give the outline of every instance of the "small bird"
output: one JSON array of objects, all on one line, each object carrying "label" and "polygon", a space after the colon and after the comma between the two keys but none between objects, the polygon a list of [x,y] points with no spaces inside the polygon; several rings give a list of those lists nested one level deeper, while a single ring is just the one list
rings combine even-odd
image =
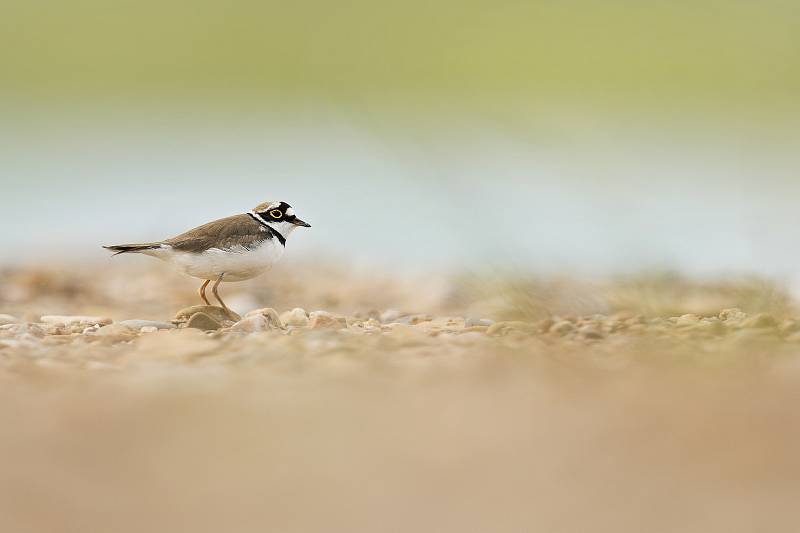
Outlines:
[{"label": "small bird", "polygon": [[146,243],[102,246],[118,255],[124,253],[139,253],[152,256],[175,265],[186,274],[204,280],[198,293],[206,305],[210,305],[205,293],[207,287],[213,279],[212,292],[224,309],[229,310],[219,295],[218,288],[221,281],[231,282],[242,281],[256,277],[272,267],[282,256],[288,236],[298,227],[312,227],[307,223],[297,218],[292,207],[284,202],[263,202],[249,212],[209,222],[170,239]]}]

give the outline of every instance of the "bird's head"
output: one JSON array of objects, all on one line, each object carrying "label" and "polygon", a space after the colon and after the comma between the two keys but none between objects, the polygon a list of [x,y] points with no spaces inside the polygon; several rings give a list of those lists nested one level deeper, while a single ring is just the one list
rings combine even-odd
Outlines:
[{"label": "bird's head", "polygon": [[300,219],[296,216],[293,208],[285,202],[264,202],[255,207],[251,212],[256,217],[280,233],[286,239],[292,231],[298,227],[312,227],[308,223]]}]

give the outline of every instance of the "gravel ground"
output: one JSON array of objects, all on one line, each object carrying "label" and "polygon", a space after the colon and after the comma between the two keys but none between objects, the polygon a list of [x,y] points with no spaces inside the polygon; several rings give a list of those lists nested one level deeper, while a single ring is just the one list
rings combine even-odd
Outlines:
[{"label": "gravel ground", "polygon": [[[194,306],[193,283],[151,269],[116,271],[86,268],[69,272],[17,269],[3,277],[0,323],[0,452],[0,531],[241,531],[665,531],[734,532],[797,530],[796,496],[800,488],[800,416],[793,407],[800,399],[800,323],[787,296],[742,284],[690,287],[676,280],[632,294],[631,284],[535,283],[505,291],[506,284],[465,282],[431,275],[401,280],[327,268],[315,272],[313,285],[299,283],[309,272],[280,272],[283,280],[222,290],[240,316],[212,307]],[[677,314],[654,314],[653,309],[675,309]]]}]

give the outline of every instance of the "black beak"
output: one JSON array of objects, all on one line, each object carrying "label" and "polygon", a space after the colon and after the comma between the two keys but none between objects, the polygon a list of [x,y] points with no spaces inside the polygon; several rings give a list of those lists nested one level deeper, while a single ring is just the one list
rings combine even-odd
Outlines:
[{"label": "black beak", "polygon": [[310,228],[312,226],[311,225],[304,221],[298,218],[295,218],[292,222],[293,224],[297,226],[306,227]]}]

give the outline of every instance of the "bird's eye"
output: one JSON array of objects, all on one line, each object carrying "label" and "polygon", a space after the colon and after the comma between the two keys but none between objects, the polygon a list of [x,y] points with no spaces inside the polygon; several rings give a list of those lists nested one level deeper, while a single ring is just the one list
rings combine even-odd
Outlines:
[{"label": "bird's eye", "polygon": [[275,219],[280,219],[283,215],[282,211],[278,209],[274,209],[269,212],[270,216]]}]

